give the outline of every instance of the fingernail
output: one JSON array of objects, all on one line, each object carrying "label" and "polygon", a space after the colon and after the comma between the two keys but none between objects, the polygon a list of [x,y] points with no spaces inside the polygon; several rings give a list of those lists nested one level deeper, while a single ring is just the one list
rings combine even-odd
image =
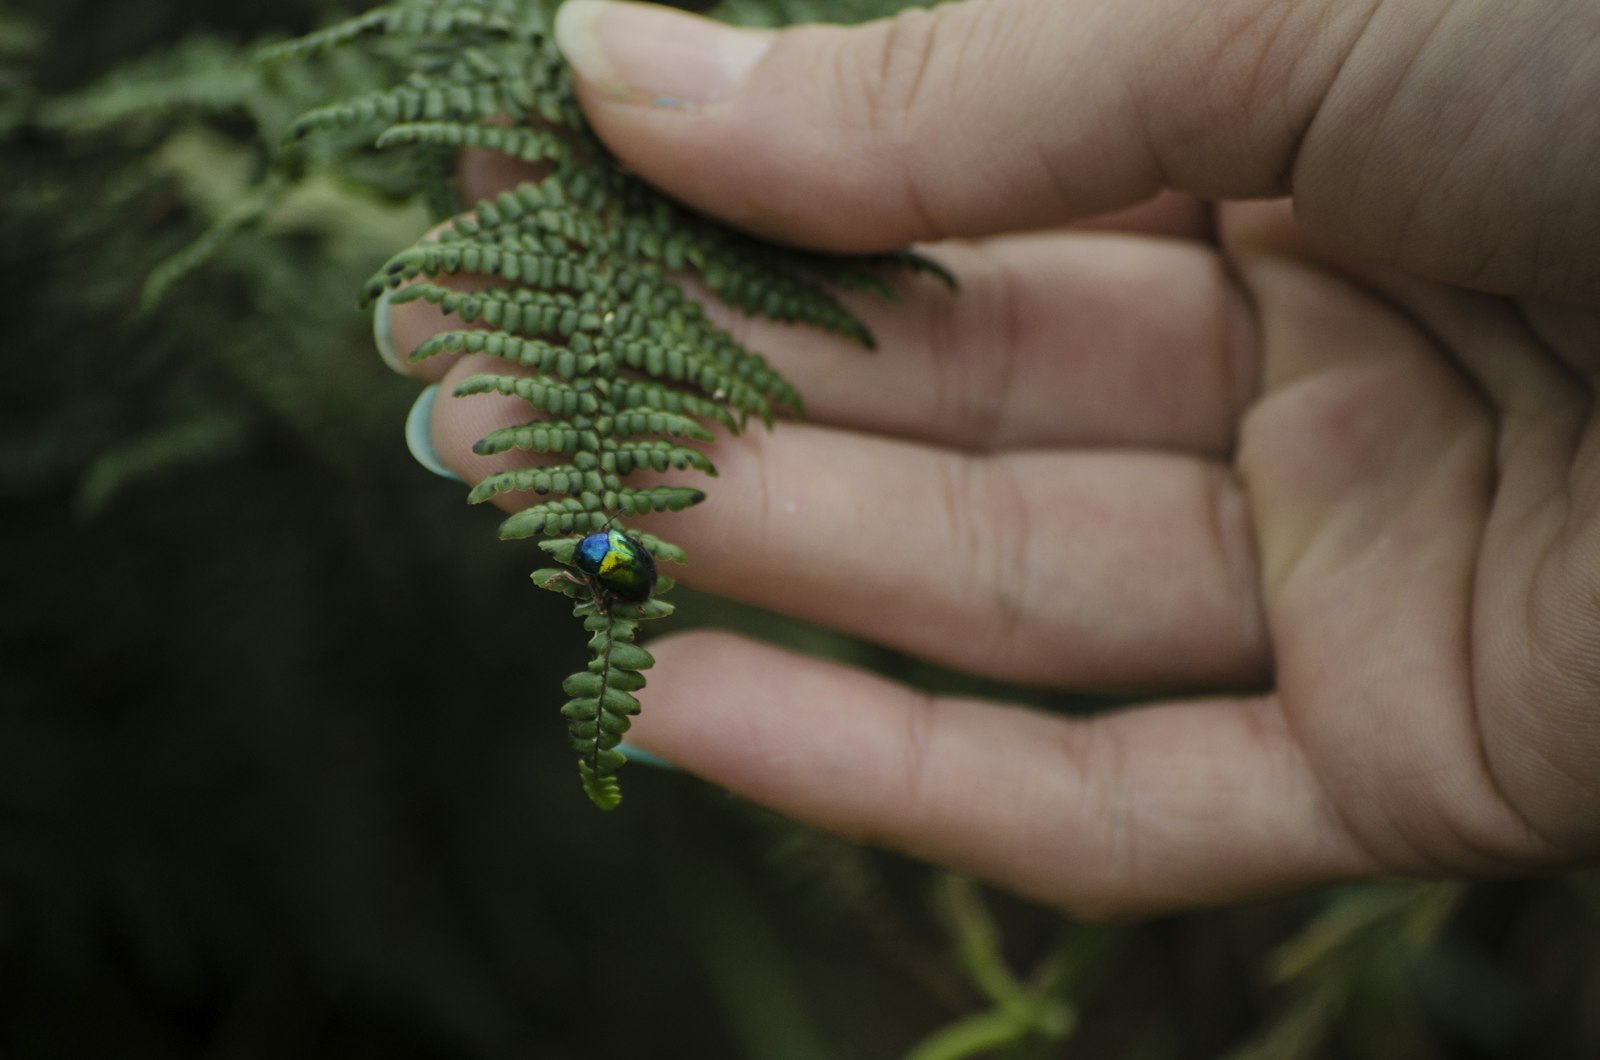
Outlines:
[{"label": "fingernail", "polygon": [[630,762],[648,766],[667,771],[679,771],[679,767],[664,759],[659,756],[627,743],[620,743],[617,748]]},{"label": "fingernail", "polygon": [[440,389],[438,385],[430,385],[421,391],[407,416],[405,427],[405,436],[408,448],[414,458],[421,466],[439,476],[460,483],[466,481],[443,465],[434,450],[431,434],[431,421],[434,405]]},{"label": "fingernail", "polygon": [[396,373],[404,375],[408,374],[405,362],[395,349],[392,338],[390,318],[391,295],[394,288],[386,288],[374,304],[372,327],[374,343],[383,362]]},{"label": "fingernail", "polygon": [[686,108],[710,102],[730,90],[764,53],[775,35],[772,31],[739,29],[667,8],[618,0],[568,0],[557,12],[554,29],[557,43],[577,73],[594,87],[617,99]]}]

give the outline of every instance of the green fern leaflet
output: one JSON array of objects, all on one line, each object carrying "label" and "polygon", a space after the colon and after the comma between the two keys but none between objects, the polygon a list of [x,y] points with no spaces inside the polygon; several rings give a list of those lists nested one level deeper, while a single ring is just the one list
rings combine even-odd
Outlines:
[{"label": "green fern leaflet", "polygon": [[[590,666],[566,680],[566,716],[585,792],[603,810],[618,805],[622,741],[653,658],[633,641],[638,623],[670,614],[665,577],[643,602],[625,601],[573,565],[577,540],[632,516],[684,509],[705,499],[701,489],[679,484],[630,485],[635,473],[716,472],[698,445],[714,439],[711,427],[737,433],[754,417],[770,427],[776,415],[802,413],[801,396],[761,358],[716,327],[671,277],[690,270],[721,298],[746,312],[827,329],[870,348],[873,338],[828,288],[870,289],[894,297],[878,273],[886,266],[943,272],[912,253],[846,258],[778,249],[717,226],[666,199],[616,167],[583,121],[566,67],[548,32],[554,4],[500,0],[403,0],[264,52],[264,63],[306,62],[337,47],[366,46],[395,61],[404,77],[396,84],[314,108],[291,125],[291,140],[333,132],[354,145],[421,146],[431,172],[445,173],[439,159],[467,146],[494,150],[540,166],[545,175],[471,208],[435,238],[398,252],[369,282],[367,299],[424,300],[457,317],[462,326],[435,336],[410,354],[414,360],[450,351],[488,354],[508,364],[506,373],[474,376],[456,388],[459,397],[490,393],[520,397],[530,406],[527,423],[490,433],[475,448],[484,455],[516,449],[537,455],[537,465],[484,478],[469,496],[476,503],[507,493],[529,494],[529,503],[501,524],[502,539],[534,538],[560,566],[534,572],[535,584],[569,596],[590,635]],[[683,562],[682,550],[649,534],[624,530],[661,562]],[[448,277],[465,273],[494,278],[491,286],[466,292],[451,286]]]}]

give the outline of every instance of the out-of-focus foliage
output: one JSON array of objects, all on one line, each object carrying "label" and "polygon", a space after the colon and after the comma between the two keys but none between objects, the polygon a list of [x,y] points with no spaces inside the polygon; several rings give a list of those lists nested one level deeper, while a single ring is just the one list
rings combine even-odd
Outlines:
[{"label": "out-of-focus foliage", "polygon": [[[301,33],[350,9],[304,0],[263,7],[174,0],[30,0],[0,9],[0,319],[7,337],[0,419],[0,1057],[805,1057],[878,1060],[922,1047],[924,1055],[1206,1060],[1229,1055],[1355,1060],[1586,1060],[1600,1054],[1600,881],[1593,875],[1458,887],[1391,882],[1130,926],[1086,926],[743,807],[681,775],[636,770],[636,798],[597,829],[551,717],[528,700],[582,659],[535,646],[567,643],[565,609],[527,586],[524,557],[484,540],[483,521],[406,457],[398,427],[416,388],[381,369],[348,292],[428,221],[378,155],[360,181],[320,173],[180,280],[185,296],[139,311],[150,271],[221,218],[258,168],[259,102],[90,121],[80,91],[127,61],[177,65],[233,85],[232,61],[262,35]],[[958,679],[889,653],[678,590],[682,620],[728,624],[939,689]],[[972,1033],[1005,1019],[1005,1044],[974,1054]],[[1032,996],[1043,1019],[1017,1019],[1016,999]]]}]

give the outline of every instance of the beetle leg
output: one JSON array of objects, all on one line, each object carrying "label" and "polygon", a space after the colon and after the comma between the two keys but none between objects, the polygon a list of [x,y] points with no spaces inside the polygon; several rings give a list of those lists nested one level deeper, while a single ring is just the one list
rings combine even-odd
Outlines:
[{"label": "beetle leg", "polygon": [[540,584],[544,588],[551,588],[555,583],[564,581],[573,584],[592,588],[587,578],[569,571],[563,570]]}]

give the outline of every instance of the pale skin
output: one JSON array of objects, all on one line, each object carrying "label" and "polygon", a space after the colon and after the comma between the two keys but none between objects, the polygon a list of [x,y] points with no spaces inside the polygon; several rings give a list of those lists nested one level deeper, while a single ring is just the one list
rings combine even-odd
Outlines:
[{"label": "pale skin", "polygon": [[[851,30],[814,28],[723,42],[707,61],[685,16],[656,14],[631,45],[613,8],[573,5],[561,30],[591,123],[630,167],[675,196],[759,234],[831,250],[870,251],[919,242],[961,277],[961,293],[907,280],[901,308],[851,300],[881,341],[872,355],[823,334],[723,315],[728,327],[787,374],[806,397],[810,420],[717,442],[711,500],[656,527],[691,553],[682,581],[849,631],[949,666],[1040,687],[1134,689],[1147,703],[1085,720],[920,693],[872,675],[716,632],[664,636],[632,741],[721,786],[804,821],[939,863],[1080,915],[1139,915],[1378,875],[1471,876],[1538,871],[1592,861],[1600,847],[1600,10],[1589,0],[1513,4],[1436,0],[974,0]],[[477,397],[436,403],[432,431],[441,460],[471,482],[507,465],[469,452],[485,431],[528,418],[518,401]],[[414,303],[391,318],[402,352],[451,322]],[[479,197],[527,175],[489,157],[465,164],[466,193]],[[498,366],[467,359],[415,369],[446,384]]]}]

